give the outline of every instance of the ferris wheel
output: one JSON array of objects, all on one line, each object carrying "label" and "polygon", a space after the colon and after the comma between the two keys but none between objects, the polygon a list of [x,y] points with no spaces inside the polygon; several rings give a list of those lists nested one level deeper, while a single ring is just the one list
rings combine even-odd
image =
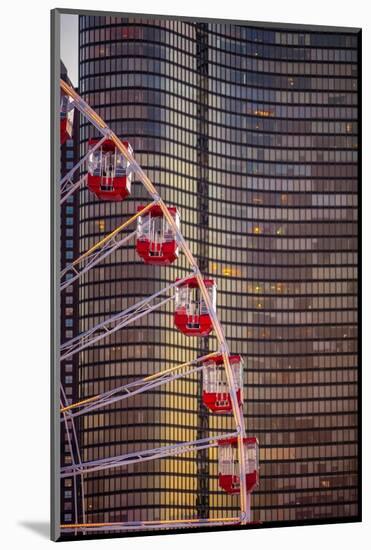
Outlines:
[{"label": "ferris wheel", "polygon": [[[214,280],[204,278],[180,228],[180,213],[176,207],[166,205],[149,178],[137,162],[130,144],[118,138],[102,119],[65,81],[61,80],[61,145],[71,136],[74,110],[78,110],[102,135],[101,139],[89,139],[87,152],[60,181],[60,201],[62,205],[72,193],[85,186],[101,201],[122,201],[130,195],[133,175],[143,184],[150,197],[148,204],[140,205],[130,218],[121,224],[67,265],[60,273],[60,291],[62,292],[126,243],[134,241],[137,254],[145,264],[163,266],[175,263],[181,251],[188,261],[190,273],[176,280],[154,294],[115,314],[60,345],[60,360],[64,361],[156,310],[170,302],[174,303],[173,322],[178,331],[190,337],[207,337],[213,331],[219,345],[215,351],[117,387],[75,402],[70,402],[61,383],[61,426],[65,432],[71,455],[71,463],[61,468],[60,478],[80,479],[81,495],[82,523],[78,523],[76,482],[74,490],[75,523],[61,524],[61,531],[68,533],[124,532],[128,531],[243,524],[252,523],[250,499],[252,491],[259,485],[259,451],[257,438],[246,436],[243,412],[243,361],[240,355],[231,355],[223,330],[216,313],[216,284]],[[122,522],[87,523],[84,496],[84,476],[91,473],[194,452],[216,446],[218,453],[218,476],[219,488],[229,494],[239,494],[239,517]],[[83,462],[75,422],[76,418],[120,401],[124,402],[134,396],[202,371],[202,401],[211,414],[230,414],[232,428],[226,433],[215,433],[208,437],[129,453],[111,457]],[[126,230],[133,224],[137,225],[129,234]],[[81,177],[76,178],[80,170],[87,172]]]}]

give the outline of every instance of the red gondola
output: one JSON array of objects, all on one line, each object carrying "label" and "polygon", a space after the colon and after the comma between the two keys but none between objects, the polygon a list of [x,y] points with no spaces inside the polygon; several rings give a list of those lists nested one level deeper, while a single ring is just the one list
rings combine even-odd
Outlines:
[{"label": "red gondola", "polygon": [[[172,264],[178,257],[179,253],[179,249],[176,236],[171,227],[164,216],[160,206],[154,205],[150,210],[139,216],[137,226],[137,235],[136,248],[137,252],[144,262],[150,264]],[[178,228],[179,228],[179,214],[176,207],[168,207],[169,210]],[[145,207],[140,205],[137,210],[139,212]]]},{"label": "red gondola", "polygon": [[74,112],[73,102],[72,98],[61,91],[60,102],[60,142],[62,146],[66,141],[72,137],[73,128]]},{"label": "red gondola", "polygon": [[[189,336],[206,336],[211,332],[213,327],[211,318],[199,287],[197,278],[195,277],[184,281],[181,285],[176,288],[175,304],[174,323],[177,328],[183,333]],[[203,279],[215,311],[216,303],[216,283],[211,279]]]},{"label": "red gondola", "polygon": [[[232,411],[232,404],[222,355],[218,355],[207,360],[203,364],[203,395],[202,393],[203,402],[208,409],[215,413],[224,413]],[[242,389],[243,387],[242,380],[243,358],[239,355],[230,355],[229,360],[233,374],[234,387],[236,391],[238,404],[242,405]]]},{"label": "red gondola", "polygon": [[[234,494],[239,493],[240,489],[239,465],[238,458],[237,437],[221,440],[218,443],[219,484],[220,488],[230,494]],[[256,437],[244,438],[246,477],[246,488],[249,493],[253,491],[259,484],[259,443]]]},{"label": "red gondola", "polygon": [[[87,187],[100,199],[110,201],[121,201],[130,195],[132,173],[129,169],[129,164],[124,156],[117,148],[112,140],[108,139],[99,147],[88,155],[88,172]],[[99,140],[97,139],[89,139],[89,149],[93,148]],[[132,155],[133,151],[128,142],[122,141],[123,144],[129,151]]]}]

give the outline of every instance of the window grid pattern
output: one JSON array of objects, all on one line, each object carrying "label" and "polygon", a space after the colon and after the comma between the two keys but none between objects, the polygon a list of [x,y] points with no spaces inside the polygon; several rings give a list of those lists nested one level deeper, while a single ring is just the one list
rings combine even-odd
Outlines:
[{"label": "window grid pattern", "polygon": [[[260,439],[261,486],[253,495],[253,518],[268,522],[357,516],[357,38],[350,34],[275,31],[225,24],[208,24],[207,96],[208,262],[205,274],[218,282],[218,312],[233,353],[244,356],[245,412],[249,434]],[[198,195],[198,74],[195,24],[179,21],[80,16],[80,93],[120,137],[129,140],[140,164],[155,183],[166,202],[180,208],[183,234],[194,251],[198,250],[200,202]],[[81,425],[83,460],[92,460],[143,448],[196,438],[199,408],[196,379],[187,379],[84,417]],[[86,476],[86,507],[89,521],[126,521],[195,517],[197,505],[197,466],[194,455],[179,457]],[[172,305],[80,354],[79,393],[81,399],[194,357],[202,348],[201,343],[178,334],[172,324]],[[143,266],[131,245],[127,245],[82,279],[79,290],[80,332],[162,288],[187,272],[183,255],[169,268]],[[80,252],[128,218],[146,198],[142,186],[134,183],[132,196],[121,204],[101,203],[86,190],[80,190]],[[209,450],[209,516],[236,515],[238,500],[218,490],[216,449]],[[209,428],[222,431],[231,426],[228,417],[209,416]],[[85,151],[88,137],[96,137],[93,128],[81,122],[81,152]],[[213,336],[208,346],[216,348]]]}]

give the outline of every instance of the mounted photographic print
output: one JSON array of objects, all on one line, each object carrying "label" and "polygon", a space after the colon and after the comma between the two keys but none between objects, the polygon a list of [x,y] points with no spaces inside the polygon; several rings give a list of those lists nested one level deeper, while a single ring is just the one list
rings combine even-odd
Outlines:
[{"label": "mounted photographic print", "polygon": [[358,325],[358,250],[361,182],[360,159],[361,29],[56,9],[52,11],[52,539],[67,540],[254,528],[361,521],[360,452],[360,351]]}]

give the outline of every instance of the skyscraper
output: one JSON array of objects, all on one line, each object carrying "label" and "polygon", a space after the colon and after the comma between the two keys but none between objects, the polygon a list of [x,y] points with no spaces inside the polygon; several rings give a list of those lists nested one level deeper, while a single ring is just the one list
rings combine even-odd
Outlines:
[{"label": "skyscraper", "polygon": [[[349,29],[338,30],[270,27],[169,19],[80,16],[80,92],[85,99],[117,134],[131,143],[139,163],[155,183],[167,203],[180,207],[183,233],[198,258],[202,271],[218,281],[218,312],[232,350],[245,358],[245,411],[249,433],[259,436],[261,451],[261,484],[253,499],[254,517],[265,522],[357,517],[357,509],[357,207],[357,34]],[[86,476],[85,504],[89,522],[219,516],[236,513],[239,503],[218,489],[214,449],[195,457],[187,455]],[[204,432],[226,429],[226,418],[209,415],[201,405],[199,380],[183,380],[84,417],[80,425],[83,461],[117,455],[150,444],[154,446],[195,439]],[[79,356],[79,399],[183,361],[216,347],[214,338],[200,341],[184,337],[173,328],[170,305]],[[144,266],[129,244],[80,282],[80,332],[163,287],[185,273],[186,263],[182,256],[172,267]],[[101,203],[86,190],[80,192],[80,253],[130,215],[147,198],[141,186],[134,184],[131,198],[120,204]],[[85,151],[88,137],[96,137],[91,126],[81,122],[81,151]]]}]

